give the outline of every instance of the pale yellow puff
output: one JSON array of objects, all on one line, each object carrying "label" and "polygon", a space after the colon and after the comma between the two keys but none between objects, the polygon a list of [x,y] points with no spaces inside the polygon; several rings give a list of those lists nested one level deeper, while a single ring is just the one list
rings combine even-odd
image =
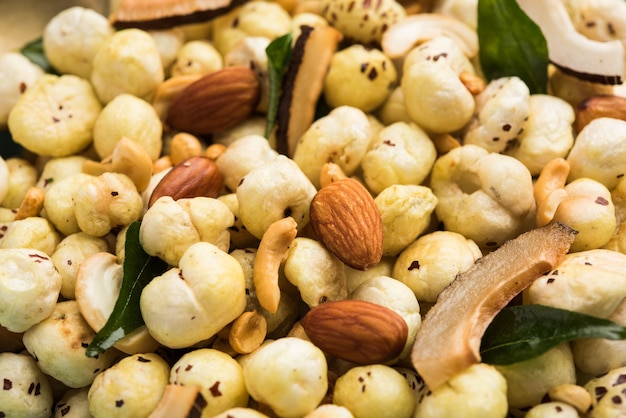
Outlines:
[{"label": "pale yellow puff", "polygon": [[88,160],[87,157],[80,155],[71,155],[73,156],[53,158],[46,161],[39,174],[39,177],[36,186],[45,192],[57,182],[76,174],[82,173],[82,167],[84,162]]},{"label": "pale yellow puff", "polygon": [[383,128],[371,144],[361,163],[364,179],[369,189],[375,194],[382,192],[385,188],[395,185],[417,185],[422,183],[428,175],[437,157],[435,146],[426,133],[414,123],[397,122]]},{"label": "pale yellow puff", "polygon": [[286,418],[294,418],[303,416],[316,408],[326,393],[328,388],[327,373],[327,365],[324,353],[310,342],[299,338],[291,337],[286,337],[275,340],[263,345],[252,353],[243,364],[243,368],[246,387],[251,396],[257,401],[267,405],[280,416]]},{"label": "pale yellow puff", "polygon": [[[447,133],[459,130],[469,122],[475,110],[475,99],[459,78],[460,71],[471,68],[471,64],[452,40],[446,37],[437,37],[425,42],[410,52],[404,62],[404,69],[401,81],[401,87],[407,112],[411,119],[426,131],[434,133]],[[460,64],[454,61],[462,59],[466,60]]]},{"label": "pale yellow puff", "polygon": [[[12,209],[18,208],[22,202],[29,188],[36,185],[38,174],[37,169],[28,160],[21,158],[13,157],[5,160],[4,164],[8,172],[8,177],[5,179],[8,180],[8,188],[4,197],[0,202],[0,206]],[[4,171],[0,167],[0,172]]]},{"label": "pale yellow puff", "polygon": [[580,416],[577,410],[572,406],[563,402],[547,402],[538,404],[533,407],[526,413],[525,418],[579,418]]},{"label": "pale yellow puff", "polygon": [[68,299],[75,299],[75,292],[76,274],[83,260],[92,254],[107,251],[108,247],[108,243],[105,239],[91,236],[83,232],[79,232],[64,237],[56,247],[51,256],[51,258],[62,278],[61,294]]},{"label": "pale yellow puff", "polygon": [[234,215],[226,205],[216,198],[201,197],[182,199],[175,201],[169,196],[164,196],[159,199],[147,210],[142,219],[140,230],[140,240],[145,251],[152,256],[160,257],[170,265],[176,266],[189,246],[197,242],[209,242],[216,245],[226,252],[229,248],[229,228],[234,224]]},{"label": "pale yellow puff", "polygon": [[89,408],[88,393],[89,387],[83,387],[85,388],[67,390],[55,405],[53,418],[80,418],[89,417]]},{"label": "pale yellow puff", "polygon": [[252,134],[240,137],[231,143],[221,155],[217,158],[216,163],[219,170],[223,177],[224,185],[230,190],[234,192],[239,184],[242,178],[255,168],[274,159],[279,154],[272,148],[271,148],[267,139],[260,135]]},{"label": "pale yellow puff", "polygon": [[528,86],[519,77],[502,77],[490,81],[482,92],[476,96],[476,106],[474,118],[470,121],[463,138],[463,143],[478,145],[492,152],[501,152],[515,139],[523,132],[530,113],[530,106],[529,102],[530,94]]},{"label": "pale yellow puff", "polygon": [[180,50],[184,44],[186,40],[184,31],[179,27],[175,27],[170,29],[154,30],[148,31],[148,32],[154,41],[160,56],[163,69],[165,74],[165,79],[168,76]]},{"label": "pale yellow puff", "polygon": [[325,302],[347,299],[346,281],[343,263],[332,254],[318,241],[304,237],[297,237],[290,246],[287,258],[284,263],[284,273],[288,280],[297,287],[301,298],[310,308]]},{"label": "pale yellow puff", "polygon": [[554,347],[542,354],[525,361],[503,366],[496,366],[497,370],[505,377],[508,403],[511,408],[525,408],[540,403],[550,389],[563,384],[576,384],[576,370],[570,345],[566,343]]},{"label": "pale yellow puff", "polygon": [[[626,340],[611,340],[599,338],[587,338],[571,341],[572,349],[576,366],[581,372],[591,376],[599,376],[610,371],[612,369],[622,366],[624,357],[626,354]],[[608,319],[622,325],[626,324],[626,302],[622,301]]]},{"label": "pale yellow puff", "polygon": [[213,21],[213,35],[212,39],[215,46],[222,55],[226,56],[239,41],[248,36],[258,36],[265,37],[271,40],[290,32],[292,28],[291,17],[288,12],[281,7],[279,3],[273,2],[254,1],[245,3],[242,5],[221,16],[216,17]]},{"label": "pale yellow puff", "polygon": [[304,418],[354,418],[354,415],[350,411],[350,410],[342,406],[331,404],[322,404],[314,410],[307,414]]},{"label": "pale yellow puff", "polygon": [[464,145],[451,150],[437,160],[431,173],[430,186],[439,202],[435,212],[439,220],[443,222],[446,230],[457,232],[474,241],[482,248],[494,248],[500,245],[506,240],[517,236],[525,226],[525,219],[533,213],[535,205],[532,178],[527,168],[520,162],[512,157],[496,153],[490,153],[483,148],[475,145]]},{"label": "pale yellow puff", "polygon": [[626,367],[617,367],[606,374],[599,376],[588,381],[584,386],[590,394],[592,399],[592,405],[586,417],[591,418],[605,418],[625,416],[626,410],[626,404],[625,383],[622,378],[626,372]]},{"label": "pale yellow puff", "polygon": [[605,117],[593,120],[579,132],[567,158],[571,168],[569,177],[570,181],[578,178],[587,177],[599,181],[610,190],[617,186],[620,179],[626,172],[626,121]]},{"label": "pale yellow puff", "polygon": [[92,71],[92,61],[98,50],[115,31],[106,17],[92,9],[76,6],[62,10],[49,21],[43,31],[43,45],[46,57],[50,63],[60,74],[73,74],[88,80]]},{"label": "pale yellow puff", "polygon": [[0,203],[2,202],[9,192],[10,185],[9,178],[9,168],[7,164],[5,159],[0,156]]},{"label": "pale yellow puff", "polygon": [[302,171],[296,162],[282,155],[279,155],[273,159],[251,170],[241,181],[236,191],[239,204],[239,217],[246,228],[251,234],[260,239],[272,223],[285,217],[286,211],[297,223],[299,229],[308,223],[310,204],[316,192],[316,188]]},{"label": "pale yellow puff", "polygon": [[323,95],[328,104],[333,108],[346,105],[358,108],[366,112],[374,111],[384,103],[397,81],[397,73],[393,63],[381,50],[374,48],[366,49],[363,45],[355,44],[334,53],[332,57],[328,71],[324,79]]},{"label": "pale yellow puff", "polygon": [[230,408],[243,407],[247,405],[249,397],[244,380],[243,370],[239,363],[229,355],[216,349],[205,348],[193,350],[185,354],[172,366],[169,379],[170,384],[189,386],[198,385],[207,405],[200,411],[203,417],[212,417]]},{"label": "pale yellow puff", "polygon": [[21,96],[44,72],[40,67],[31,62],[24,56],[16,52],[9,52],[0,56],[0,127],[6,127],[10,111]]},{"label": "pale yellow puff", "polygon": [[216,71],[224,67],[224,59],[215,47],[209,41],[203,40],[193,40],[183,44],[181,48],[179,49],[171,69],[171,73],[172,77],[184,75],[206,75]]},{"label": "pale yellow puff", "polygon": [[47,376],[40,370],[34,358],[28,354],[19,354],[7,352],[0,354],[0,377],[4,383],[4,390],[0,391],[0,403],[2,412],[8,417],[18,417],[49,418],[53,411],[53,395],[51,386]]},{"label": "pale yellow puff", "polygon": [[0,324],[9,330],[15,332],[21,332],[25,331],[50,315],[54,309],[61,287],[61,278],[49,257],[41,251],[29,249],[0,249],[0,303],[4,307],[0,313]]},{"label": "pale yellow puff", "polygon": [[167,385],[170,369],[167,363],[158,355],[154,353],[143,353],[126,357],[98,375],[88,391],[89,411],[95,418],[110,416],[134,418],[148,417],[151,412],[156,408]]},{"label": "pale yellow puff", "polygon": [[322,15],[331,25],[339,30],[350,42],[357,42],[369,46],[379,43],[386,28],[405,17],[406,12],[403,6],[399,3],[393,0],[384,0],[376,2],[369,2],[365,1],[357,2],[352,2],[349,0],[323,0],[321,3]]},{"label": "pale yellow puff", "polygon": [[210,243],[199,242],[190,246],[185,252],[179,262],[180,269],[172,268],[162,275],[154,278],[142,291],[140,302],[141,313],[152,336],[163,345],[173,348],[187,347],[210,338],[244,311],[246,303],[244,275],[240,264],[231,256]]},{"label": "pale yellow puff", "polygon": [[74,203],[74,198],[79,187],[87,181],[92,180],[92,176],[79,172],[64,178],[54,177],[54,181],[50,182],[46,194],[44,201],[44,208],[46,217],[55,227],[58,231],[67,236],[81,231],[76,218]]},{"label": "pale yellow puff", "polygon": [[574,311],[605,318],[611,315],[626,295],[626,255],[619,252],[603,249],[590,250],[567,254],[561,263],[551,272],[535,281],[523,293],[525,304],[539,304]]},{"label": "pale yellow puff", "polygon": [[402,122],[409,123],[413,121],[408,114],[401,86],[396,86],[391,92],[385,101],[377,111],[376,114],[382,123],[389,125],[396,122]]},{"label": "pale yellow puff", "polygon": [[99,98],[104,104],[108,103],[120,94],[130,94],[142,99],[151,100],[158,86],[165,79],[159,51],[153,38],[146,32],[139,29],[132,28],[118,31],[111,36],[101,45],[93,59],[93,68],[90,79]]},{"label": "pale yellow puff", "polygon": [[13,221],[8,227],[0,244],[0,248],[6,249],[13,248],[20,248],[37,250],[51,256],[61,239],[61,236],[51,223],[47,219],[37,216],[32,216],[24,219]]},{"label": "pale yellow puff", "polygon": [[349,106],[341,106],[334,109],[327,115],[315,121],[305,132],[299,140],[293,158],[303,172],[316,187],[320,188],[320,175],[322,167],[329,162],[337,164],[347,176],[352,175],[358,168],[374,136],[370,121],[364,112],[357,108]]},{"label": "pale yellow puff", "polygon": [[410,287],[419,300],[434,303],[441,292],[455,279],[457,275],[469,269],[482,254],[478,246],[472,241],[457,233],[449,231],[436,231],[420,237],[400,253],[394,265],[392,276]]},{"label": "pale yellow puff", "polygon": [[93,133],[94,148],[102,160],[110,156],[121,138],[126,137],[140,144],[154,162],[161,154],[162,148],[162,124],[154,108],[147,102],[135,96],[128,94],[120,94],[110,101],[104,108],[95,122]]},{"label": "pale yellow puff", "polygon": [[79,311],[77,301],[63,301],[56,304],[50,316],[30,328],[24,333],[23,340],[25,346],[29,353],[38,359],[38,365],[44,373],[58,380],[70,388],[79,388],[89,385],[99,373],[108,368],[115,362],[120,353],[113,349],[107,350],[96,358],[86,356],[85,349],[94,337],[94,332],[85,321]]},{"label": "pale yellow puff", "polygon": [[506,392],[507,388],[506,380],[493,366],[482,363],[473,365],[456,375],[445,384],[432,391],[425,387],[423,393],[419,396],[415,416],[422,418],[433,418],[445,416],[455,417],[461,415],[465,418],[501,418],[506,416],[508,409]]},{"label": "pale yellow puff", "polygon": [[411,289],[405,284],[398,280],[389,276],[376,276],[365,281],[358,286],[349,296],[350,299],[367,301],[387,307],[402,317],[408,326],[408,334],[404,349],[399,356],[399,359],[408,358],[417,332],[421,326],[420,306],[417,299]]},{"label": "pale yellow puff", "polygon": [[258,246],[259,240],[247,231],[239,216],[239,204],[236,193],[227,193],[216,198],[226,204],[235,217],[233,225],[229,228],[230,236],[230,250],[245,248],[248,249],[254,249]]},{"label": "pale yellow puff", "polygon": [[438,203],[437,199],[430,188],[424,186],[405,184],[394,184],[382,190],[374,200],[381,215],[383,226],[383,256],[396,256],[409,245],[430,226],[433,212]]},{"label": "pale yellow puff", "polygon": [[402,375],[391,367],[380,364],[358,366],[349,370],[338,378],[335,384],[333,395],[333,403],[344,407],[351,411],[355,417],[366,418],[412,418],[416,403],[416,398]]},{"label": "pale yellow puff", "polygon": [[43,156],[62,157],[78,153],[87,147],[92,141],[92,131],[96,120],[102,108],[100,103],[92,87],[88,81],[73,75],[66,75],[58,76],[44,73],[34,84],[30,86],[17,102],[9,114],[8,125],[15,141],[28,150]]},{"label": "pale yellow puff", "polygon": [[256,410],[249,408],[235,407],[237,408],[231,408],[215,416],[214,418],[270,418],[266,415]]},{"label": "pale yellow puff", "polygon": [[529,116],[522,133],[518,135],[512,146],[505,150],[505,154],[510,155],[525,164],[533,176],[539,175],[543,167],[554,158],[565,158],[574,143],[572,124],[574,120],[574,108],[564,100],[554,96],[539,94],[531,94],[529,100],[530,109]]},{"label": "pale yellow puff", "polygon": [[114,228],[124,226],[140,219],[143,211],[143,202],[132,180],[124,174],[112,173],[105,173],[99,176],[90,178],[78,186],[74,195],[74,213],[80,230],[94,236],[105,236]]}]

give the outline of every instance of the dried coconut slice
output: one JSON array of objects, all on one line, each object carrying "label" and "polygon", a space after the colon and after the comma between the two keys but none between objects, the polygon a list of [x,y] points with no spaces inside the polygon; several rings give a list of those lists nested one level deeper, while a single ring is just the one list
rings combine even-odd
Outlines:
[{"label": "dried coconut slice", "polygon": [[625,56],[624,45],[618,40],[606,42],[592,40],[577,31],[569,16],[564,3],[560,0],[516,0],[519,6],[540,28],[546,40],[549,53],[549,60],[564,72],[584,80],[612,85],[621,84],[625,69]]},{"label": "dried coconut slice", "polygon": [[322,92],[324,80],[333,54],[342,38],[341,32],[329,26],[301,26],[301,35],[297,38],[283,82],[283,89],[279,103],[277,117],[276,145],[279,153],[292,157],[298,140],[309,127],[314,119],[317,102]]},{"label": "dried coconut slice", "polygon": [[235,7],[246,2],[246,0],[121,0],[116,10],[111,13],[109,20],[112,25],[118,29],[129,28],[139,28],[145,30],[167,29],[176,26],[194,23],[204,22],[229,11]]},{"label": "dried coconut slice", "polygon": [[553,269],[562,259],[568,251],[576,235],[576,231],[560,223],[555,223],[527,232],[514,239],[504,243],[501,247],[479,259],[470,269],[462,274],[447,288],[441,293],[435,305],[428,311],[418,332],[412,349],[411,360],[413,365],[430,389],[437,388],[458,373],[481,360],[479,351],[482,337],[492,318],[519,293],[543,274]]}]

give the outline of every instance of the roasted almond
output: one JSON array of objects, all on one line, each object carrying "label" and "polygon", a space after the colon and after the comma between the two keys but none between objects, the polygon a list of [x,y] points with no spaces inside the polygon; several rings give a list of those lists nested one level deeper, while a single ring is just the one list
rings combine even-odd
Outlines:
[{"label": "roasted almond", "polygon": [[241,66],[231,66],[208,74],[191,84],[172,99],[167,112],[166,123],[169,127],[182,131],[197,134],[210,134],[228,129],[240,123],[254,111],[260,96],[260,87],[257,77],[251,69]]},{"label": "roasted almond", "polygon": [[311,342],[325,352],[335,357],[357,364],[373,364],[384,363],[397,357],[403,350],[408,337],[408,326],[402,317],[387,307],[366,301],[356,300],[342,300],[323,303],[311,309],[300,322]]},{"label": "roasted almond", "polygon": [[607,95],[591,96],[579,104],[575,109],[575,120],[574,125],[576,132],[580,132],[586,125],[594,119],[602,117],[608,117],[617,119],[626,120],[626,98],[618,96]]},{"label": "roasted almond", "polygon": [[366,270],[377,264],[382,257],[383,247],[383,230],[381,216],[372,196],[363,185],[356,180],[350,178],[346,178],[330,183],[318,191],[311,202],[310,211],[310,224],[317,238],[327,249],[348,266],[360,270]]},{"label": "roasted almond", "polygon": [[208,197],[217,197],[222,189],[223,182],[223,178],[216,164],[212,159],[202,156],[191,157],[175,165],[161,180],[154,189],[149,200],[149,207],[162,196],[170,196],[175,200],[183,198],[190,198],[203,196]]}]

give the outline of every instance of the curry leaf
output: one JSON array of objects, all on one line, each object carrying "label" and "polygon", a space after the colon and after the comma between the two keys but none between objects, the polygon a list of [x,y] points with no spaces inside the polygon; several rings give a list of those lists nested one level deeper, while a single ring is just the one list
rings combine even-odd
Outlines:
[{"label": "curry leaf", "polygon": [[86,355],[90,357],[95,357],[112,346],[119,340],[144,324],[140,309],[139,302],[142,290],[153,278],[162,274],[170,267],[159,258],[148,255],[141,246],[139,239],[140,222],[134,222],[129,225],[125,239],[125,253],[123,269],[123,277],[119,295],[112,312],[105,325],[95,336],[87,348]]},{"label": "curry leaf", "polygon": [[56,73],[56,72],[48,60],[45,54],[43,44],[43,38],[38,38],[26,44],[20,49],[20,53],[29,59],[33,63],[37,65],[42,68],[45,72],[50,73]]},{"label": "curry leaf", "polygon": [[268,60],[269,92],[269,102],[267,114],[267,119],[265,133],[265,137],[269,138],[276,121],[282,84],[282,79],[289,63],[292,50],[292,34],[288,33],[272,41],[266,48],[266,53]]},{"label": "curry leaf", "polygon": [[511,364],[531,359],[544,353],[559,344],[583,338],[603,338],[613,340],[626,339],[626,328],[610,320],[596,317],[585,314],[546,306],[534,305],[509,306],[498,313],[483,335],[481,347],[482,362],[500,365]]},{"label": "curry leaf", "polygon": [[533,94],[546,93],[547,87],[549,58],[546,41],[540,29],[521,9],[515,0],[478,0],[477,32],[479,41],[479,54],[480,64],[487,80],[510,76],[517,76],[525,82]]}]

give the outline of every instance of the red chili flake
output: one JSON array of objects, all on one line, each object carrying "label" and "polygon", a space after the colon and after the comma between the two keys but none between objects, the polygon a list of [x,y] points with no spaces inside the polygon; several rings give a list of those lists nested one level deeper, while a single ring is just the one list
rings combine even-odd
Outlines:
[{"label": "red chili flake", "polygon": [[547,284],[552,284],[555,280],[554,278],[550,278],[547,280]]},{"label": "red chili flake", "polygon": [[360,67],[360,71],[361,73],[365,73],[368,67],[368,63],[366,61],[365,63],[361,63]]},{"label": "red chili flake", "polygon": [[124,400],[117,400],[115,401],[115,405],[117,408],[121,408],[124,404]]},{"label": "red chili flake", "polygon": [[29,386],[27,393],[30,395],[32,394],[35,388],[35,384],[33,381]]},{"label": "red chili flake", "polygon": [[41,383],[38,382],[35,387],[35,390],[34,395],[37,396],[41,395],[40,388],[41,390]]},{"label": "red chili flake", "polygon": [[138,356],[137,359],[138,362],[147,363],[151,362],[151,360],[141,356]]},{"label": "red chili flake", "polygon": [[410,271],[416,269],[418,269],[419,271],[420,265],[420,264],[418,260],[413,260],[409,266],[408,270]]},{"label": "red chili flake", "polygon": [[595,201],[595,203],[603,206],[607,206],[609,205],[609,201],[605,198],[600,196],[598,196]]},{"label": "red chili flake", "polygon": [[605,396],[608,391],[607,388],[606,388],[602,386],[598,386],[600,387],[596,387],[595,390],[596,400],[599,401]]},{"label": "red chili flake", "polygon": [[213,397],[218,397],[223,395],[219,389],[220,381],[216,381],[209,389]]},{"label": "red chili flake", "polygon": [[66,415],[70,412],[72,406],[68,405],[67,406],[63,408],[60,410],[61,414],[61,416],[65,416]]},{"label": "red chili flake", "polygon": [[377,78],[378,74],[376,70],[377,69],[373,67],[368,74],[368,79],[372,81],[373,81]]},{"label": "red chili flake", "polygon": [[506,131],[504,132],[509,132],[511,130],[512,126],[509,124],[505,124],[502,126],[502,130]]},{"label": "red chili flake", "polygon": [[119,192],[115,191],[112,191],[111,194],[111,196],[115,197],[119,195]]},{"label": "red chili flake", "polygon": [[27,88],[27,87],[26,83],[22,82],[21,82],[19,86],[19,90],[21,94],[25,92]]},{"label": "red chili flake", "polygon": [[193,367],[193,365],[189,364],[188,364],[185,369],[185,371],[190,371]]},{"label": "red chili flake", "polygon": [[56,117],[53,116],[52,119],[53,122],[56,123],[60,122],[60,119]]}]

